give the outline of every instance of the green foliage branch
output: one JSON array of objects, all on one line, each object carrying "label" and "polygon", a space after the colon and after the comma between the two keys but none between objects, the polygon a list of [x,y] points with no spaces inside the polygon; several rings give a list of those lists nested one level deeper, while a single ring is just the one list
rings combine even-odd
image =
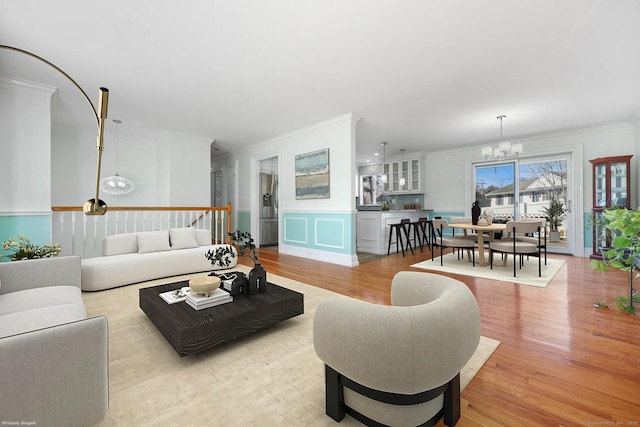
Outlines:
[{"label": "green foliage branch", "polygon": [[[14,253],[9,257],[12,261],[32,259],[49,258],[53,256],[57,256],[61,251],[61,247],[60,244],[47,243],[43,246],[39,246],[32,243],[30,238],[19,233],[17,240],[15,238],[11,237],[6,241],[2,243],[2,250]],[[1,259],[4,255],[0,253],[0,257]]]},{"label": "green foliage branch", "polygon": [[[606,232],[613,236],[611,248],[603,252],[603,260],[591,260],[590,265],[592,269],[606,272],[609,267],[615,268],[629,273],[629,296],[621,296],[614,299],[618,307],[630,314],[635,313],[633,302],[640,302],[638,291],[633,289],[633,278],[640,276],[637,259],[640,255],[640,210],[629,210],[622,208],[612,208],[601,211],[604,218],[603,225]],[[608,307],[608,302],[595,302],[595,307]]]}]

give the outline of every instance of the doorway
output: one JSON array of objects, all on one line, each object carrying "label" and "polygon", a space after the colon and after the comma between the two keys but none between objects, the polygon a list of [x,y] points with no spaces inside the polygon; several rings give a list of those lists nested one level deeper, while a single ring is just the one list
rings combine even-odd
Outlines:
[{"label": "doorway", "polygon": [[278,184],[278,158],[274,157],[260,161],[259,185],[258,187],[259,193],[257,200],[259,208],[259,247],[277,247],[279,243]]}]

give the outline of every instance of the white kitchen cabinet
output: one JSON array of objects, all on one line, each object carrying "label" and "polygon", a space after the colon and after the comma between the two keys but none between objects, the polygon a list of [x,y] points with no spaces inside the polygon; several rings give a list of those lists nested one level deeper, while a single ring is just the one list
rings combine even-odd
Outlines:
[{"label": "white kitchen cabinet", "polygon": [[[420,159],[409,159],[401,161],[396,161],[384,164],[383,168],[384,172],[388,174],[388,181],[384,188],[385,193],[417,193],[421,192],[421,180]],[[404,178],[405,182],[404,186],[400,186],[400,178]]]}]

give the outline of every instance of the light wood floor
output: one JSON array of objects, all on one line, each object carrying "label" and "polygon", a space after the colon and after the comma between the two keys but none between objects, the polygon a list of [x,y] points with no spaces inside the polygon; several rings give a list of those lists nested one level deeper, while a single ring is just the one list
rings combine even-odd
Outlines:
[{"label": "light wood floor", "polygon": [[[640,314],[626,315],[615,307],[600,310],[593,307],[594,301],[609,300],[627,294],[626,275],[617,271],[603,273],[591,271],[587,258],[550,255],[566,259],[567,263],[545,289],[463,276],[453,276],[467,284],[476,297],[480,307],[483,335],[499,340],[501,344],[462,394],[462,416],[458,426],[557,426],[640,425]],[[390,283],[394,274],[401,270],[413,270],[410,265],[431,257],[427,248],[405,258],[396,254],[369,261],[352,268],[279,254],[273,249],[259,251],[260,261],[267,271],[360,299],[383,304],[390,303]],[[240,263],[251,264],[249,259],[242,256]]]}]

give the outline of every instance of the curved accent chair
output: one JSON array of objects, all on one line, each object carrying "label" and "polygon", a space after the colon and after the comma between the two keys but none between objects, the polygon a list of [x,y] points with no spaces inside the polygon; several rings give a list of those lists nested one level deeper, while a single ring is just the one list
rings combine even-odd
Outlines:
[{"label": "curved accent chair", "polygon": [[326,397],[326,414],[336,421],[341,421],[346,414],[369,426],[399,425],[408,426],[432,426],[444,416],[445,425],[454,426],[460,416],[460,370],[469,360],[477,348],[480,337],[480,315],[475,297],[464,283],[449,277],[430,273],[402,271],[396,274],[392,281],[391,294],[391,306],[375,304],[353,299],[334,297],[322,301],[315,312],[313,334],[315,352],[325,365]]}]

